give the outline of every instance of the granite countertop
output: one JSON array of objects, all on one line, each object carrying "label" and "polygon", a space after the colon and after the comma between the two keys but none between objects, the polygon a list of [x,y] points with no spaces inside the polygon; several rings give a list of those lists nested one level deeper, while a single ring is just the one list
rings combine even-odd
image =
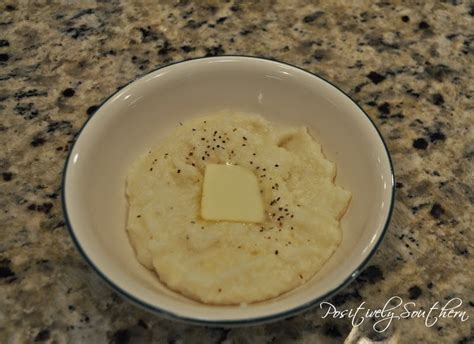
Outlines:
[{"label": "granite countertop", "polygon": [[[277,343],[294,342],[355,343],[361,336],[377,341],[466,343],[474,342],[473,322],[474,312],[473,162],[474,154],[473,116],[474,8],[461,1],[423,1],[403,6],[402,1],[354,2],[353,8],[341,1],[162,1],[160,5],[152,1],[106,1],[23,2],[6,0],[0,6],[0,225],[0,338],[6,343],[42,342],[131,343],[151,341],[172,343],[195,342],[238,343],[271,342]],[[367,307],[381,308],[392,295],[416,303],[416,308],[428,309],[436,302],[444,303],[455,297],[464,301],[459,309],[472,317],[467,320],[443,318],[429,328],[422,319],[395,320],[385,333],[375,332],[369,321],[351,330],[351,319],[323,318],[325,310],[315,309],[282,322],[247,328],[224,329],[189,326],[162,319],[131,305],[106,286],[84,261],[73,245],[65,225],[60,202],[60,182],[64,161],[78,131],[100,102],[127,82],[164,64],[189,58],[222,54],[240,54],[270,57],[296,65],[329,79],[353,97],[368,113],[383,134],[393,158],[397,177],[397,194],[393,221],[381,247],[359,278],[330,301],[340,309],[356,308],[364,301]]]}]

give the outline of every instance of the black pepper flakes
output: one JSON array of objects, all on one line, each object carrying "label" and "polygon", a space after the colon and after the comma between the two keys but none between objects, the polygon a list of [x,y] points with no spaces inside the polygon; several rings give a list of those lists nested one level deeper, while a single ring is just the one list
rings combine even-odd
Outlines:
[{"label": "black pepper flakes", "polygon": [[275,250],[274,254],[275,252],[275,255],[278,255],[279,251],[278,253],[278,250]]},{"label": "black pepper flakes", "polygon": [[178,175],[181,171],[179,168],[177,171]]}]

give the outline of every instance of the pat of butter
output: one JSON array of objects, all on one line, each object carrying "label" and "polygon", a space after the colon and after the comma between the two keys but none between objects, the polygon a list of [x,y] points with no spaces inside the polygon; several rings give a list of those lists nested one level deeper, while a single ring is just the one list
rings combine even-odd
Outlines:
[{"label": "pat of butter", "polygon": [[264,219],[264,213],[263,206],[257,179],[254,173],[245,167],[234,165],[206,164],[202,191],[201,208],[201,216],[206,220],[248,222],[262,222]]}]

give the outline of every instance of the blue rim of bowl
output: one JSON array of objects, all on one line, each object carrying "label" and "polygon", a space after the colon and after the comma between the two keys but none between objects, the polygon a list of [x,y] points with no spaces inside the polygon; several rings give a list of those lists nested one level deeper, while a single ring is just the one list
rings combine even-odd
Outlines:
[{"label": "blue rim of bowl", "polygon": [[[200,57],[182,60],[163,65],[145,74],[130,81],[122,86],[100,103],[95,112],[88,118],[79,131],[74,142],[70,148],[64,165],[61,186],[62,190],[61,197],[63,213],[66,221],[66,226],[72,238],[75,245],[83,257],[93,269],[113,290],[130,302],[150,312],[168,319],[191,324],[218,327],[229,327],[262,324],[284,319],[296,315],[312,308],[339,292],[353,282],[364,269],[379,247],[385,236],[389,226],[393,211],[395,198],[395,175],[392,160],[386,144],[379,130],[373,121],[358,103],[336,85],[322,77],[297,66],[270,58],[247,55],[221,55],[210,57]],[[389,163],[392,182],[390,206],[386,221],[383,227],[382,233],[367,257],[364,260],[339,286],[316,298],[308,302],[288,310],[267,316],[263,316],[239,320],[218,320],[216,321],[185,317],[152,305],[127,292],[117,285],[104,274],[85,253],[80,244],[75,234],[67,212],[65,183],[68,166],[71,154],[80,135],[91,119],[107,101],[119,92],[132,83],[139,80],[156,71],[169,66],[195,60],[208,59],[217,59],[220,58],[246,58],[273,62],[292,67],[304,72],[325,82],[335,88],[353,102],[364,114],[376,131],[384,147]]]}]

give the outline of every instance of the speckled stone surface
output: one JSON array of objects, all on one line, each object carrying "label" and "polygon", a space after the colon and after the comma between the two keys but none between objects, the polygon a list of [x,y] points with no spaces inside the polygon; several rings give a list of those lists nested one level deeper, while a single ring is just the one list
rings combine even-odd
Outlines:
[{"label": "speckled stone surface", "polygon": [[7,0],[0,4],[0,339],[4,343],[46,342],[57,343],[146,342],[171,343],[198,342],[253,343],[258,342],[343,343],[351,331],[350,319],[323,319],[324,310],[314,309],[291,319],[268,325],[236,329],[214,329],[180,324],[154,316],[126,302],[107,287],[85,262],[73,245],[65,226],[60,203],[60,181],[64,161],[78,131],[100,102],[128,81],[167,63],[204,55],[240,54],[270,57],[296,65],[329,79],[353,97],[368,113],[383,134],[393,158],[397,177],[397,194],[393,223],[380,249],[359,278],[330,301],[340,309],[355,307],[366,301],[366,307],[381,308],[390,297],[396,295],[427,309],[437,301],[442,303],[456,296],[464,300],[461,309],[472,317],[464,323],[458,319],[442,319],[428,329],[422,319],[396,320],[385,333],[379,334],[367,323],[351,333],[347,342],[356,342],[359,336],[381,341],[389,337],[402,343],[474,343],[473,201],[474,115],[473,89],[474,35],[474,7],[466,1],[354,1],[351,8],[346,1],[263,1],[259,2],[175,1],[149,2],[89,1],[63,1],[58,4]]}]

